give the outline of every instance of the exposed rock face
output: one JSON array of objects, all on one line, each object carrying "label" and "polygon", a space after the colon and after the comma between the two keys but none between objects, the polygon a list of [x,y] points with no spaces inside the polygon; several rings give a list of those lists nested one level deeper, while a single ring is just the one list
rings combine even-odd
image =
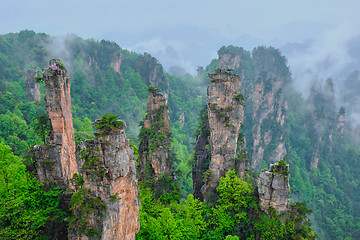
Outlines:
[{"label": "exposed rock face", "polygon": [[172,152],[171,148],[169,112],[166,99],[156,88],[150,87],[148,91],[147,108],[147,114],[145,118],[143,127],[140,133],[139,160],[139,180],[145,180],[145,170],[150,167],[154,173],[154,177],[165,174],[170,175],[172,174]]},{"label": "exposed rock face", "polygon": [[345,122],[345,112],[344,108],[340,108],[340,111],[338,115],[336,127],[336,132],[338,136],[343,136],[344,132]]},{"label": "exposed rock face", "polygon": [[[259,123],[254,125],[252,130],[253,134],[253,142],[252,165],[255,168],[259,166],[264,157],[264,154],[270,143],[276,142],[276,149],[272,150],[272,153],[270,159],[274,161],[279,161],[285,156],[286,152],[284,137],[281,131],[285,121],[285,113],[287,109],[287,104],[282,95],[283,80],[274,74],[268,73],[259,76],[254,88],[253,95],[250,97],[252,101],[252,119]],[[279,126],[274,129],[273,125]],[[275,134],[274,131],[278,131]]]},{"label": "exposed rock face", "polygon": [[122,60],[121,53],[114,55],[114,57],[111,63],[110,64],[113,68],[115,72],[120,74],[121,75],[120,67],[121,67]]},{"label": "exposed rock face", "polygon": [[24,73],[24,81],[26,88],[27,99],[30,101],[35,101],[39,102],[40,100],[40,87],[39,83],[36,83],[35,78],[36,77],[38,76],[37,68],[35,67],[30,67],[30,69]]},{"label": "exposed rock face", "polygon": [[259,176],[258,181],[258,190],[260,202],[260,206],[261,210],[267,212],[267,207],[269,206],[275,208],[278,214],[285,213],[288,211],[290,190],[288,171],[289,169],[289,165],[283,166],[279,165],[279,163],[275,163],[270,165],[270,170],[262,170]]},{"label": "exposed rock face", "polygon": [[[135,235],[139,230],[139,210],[140,202],[138,196],[138,187],[134,155],[125,134],[125,124],[121,122],[120,126],[109,130],[100,130],[95,133],[95,139],[87,141],[80,152],[80,156],[76,161],[75,145],[70,96],[70,78],[65,68],[59,60],[50,60],[50,67],[43,71],[46,93],[45,101],[48,115],[52,129],[47,140],[47,146],[35,146],[36,169],[39,180],[60,186],[64,190],[71,188],[77,192],[77,188],[72,181],[73,176],[82,176],[84,180],[83,186],[90,196],[100,199],[107,207],[101,220],[90,214],[86,216],[90,227],[97,226],[100,230],[100,239],[126,240],[135,239]],[[74,232],[69,231],[68,239],[93,239],[86,236],[81,236]],[[70,200],[66,199],[63,206],[67,206]]]},{"label": "exposed rock face", "polygon": [[204,197],[204,200],[207,201],[206,196],[210,190],[214,192],[219,183],[219,178],[224,176],[227,171],[235,167],[235,162],[238,136],[244,114],[243,99],[240,99],[239,91],[240,85],[240,77],[222,69],[217,69],[214,74],[209,74],[211,81],[208,87],[208,114],[210,134],[211,160],[209,165],[209,169],[211,173],[211,180],[201,187],[201,191]]},{"label": "exposed rock face", "polygon": [[71,107],[70,84],[70,78],[65,67],[61,65],[59,60],[54,59],[50,61],[50,67],[43,70],[43,75],[46,89],[45,98],[47,113],[52,129],[48,139],[49,146],[44,146],[35,148],[36,159],[41,162],[51,162],[51,166],[46,168],[38,167],[37,169],[38,177],[40,180],[45,182],[55,180],[65,190],[69,185],[69,181],[72,177],[77,172],[73,124]]},{"label": "exposed rock face", "polygon": [[331,78],[326,80],[325,85],[313,85],[311,89],[309,98],[307,100],[313,110],[311,114],[311,119],[309,119],[307,127],[311,129],[314,133],[315,139],[314,137],[313,141],[315,145],[312,155],[310,166],[317,168],[320,159],[319,156],[319,152],[324,151],[332,152],[334,138],[342,135],[342,131],[344,124],[344,114],[336,114],[335,93],[333,87],[333,82]]},{"label": "exposed rock face", "polygon": [[[135,159],[133,154],[133,150],[129,145],[129,141],[126,137],[125,132],[126,125],[123,123],[121,127],[112,129],[111,131],[96,131],[94,140],[87,140],[81,152],[83,158],[79,158],[78,164],[80,172],[85,179],[84,187],[89,190],[92,195],[101,199],[107,205],[107,209],[101,222],[97,223],[101,225],[101,239],[124,240],[135,239],[135,235],[139,230],[140,226],[139,219],[139,214],[140,200],[138,196],[138,183],[136,177]],[[96,164],[88,164],[89,158],[97,158]],[[80,238],[76,236],[71,239],[91,239],[84,237]]]},{"label": "exposed rock face", "polygon": [[142,77],[144,83],[148,86],[152,86],[161,89],[165,96],[167,98],[169,94],[169,84],[165,75],[164,70],[162,66],[157,60],[157,59],[153,57],[149,54],[148,53],[144,53],[144,55],[140,55],[137,64],[137,70],[140,74]]},{"label": "exposed rock face", "polygon": [[283,92],[287,85],[291,81],[290,72],[286,65],[286,61],[285,57],[281,56],[278,50],[271,48],[260,47],[253,50],[252,54],[241,48],[230,46],[221,48],[218,53],[219,55],[219,64],[221,68],[229,68],[242,77],[241,90],[244,94],[246,105],[244,121],[246,125],[252,126],[252,133],[246,136],[247,147],[252,151],[252,167],[255,168],[259,167],[264,158],[267,161],[279,161],[286,155],[286,149],[283,131],[287,107],[287,103],[283,96]]},{"label": "exposed rock face", "polygon": [[180,115],[178,120],[182,127],[184,126],[185,122],[185,113],[183,109],[180,109]]},{"label": "exposed rock face", "polygon": [[203,174],[209,171],[209,164],[211,159],[210,142],[210,135],[207,108],[205,108],[201,111],[200,128],[201,128],[196,140],[194,152],[194,162],[192,174],[193,184],[193,193],[195,198],[199,198],[203,202],[204,197],[201,191],[201,187],[207,183],[207,176]]},{"label": "exposed rock face", "polygon": [[222,54],[219,59],[219,66],[223,68],[232,69],[234,69],[239,68],[241,59],[241,55],[236,54],[224,53],[226,54]]}]

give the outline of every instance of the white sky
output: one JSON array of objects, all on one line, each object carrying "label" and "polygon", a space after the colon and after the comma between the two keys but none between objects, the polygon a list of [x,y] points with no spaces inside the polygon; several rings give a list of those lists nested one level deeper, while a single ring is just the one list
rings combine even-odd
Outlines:
[{"label": "white sky", "polygon": [[[301,42],[310,38],[317,39],[330,34],[327,32],[337,28],[359,29],[360,19],[359,15],[360,7],[360,0],[231,0],[138,0],[134,1],[114,0],[62,0],[58,1],[40,0],[0,0],[0,34],[15,32],[27,29],[54,35],[62,35],[73,33],[83,38],[105,39],[117,42],[121,47],[130,49],[141,53],[145,51],[149,52],[159,59],[166,66],[173,64],[178,64],[188,69],[209,63],[221,46],[231,44],[250,48],[258,44],[273,45],[279,47],[287,42]],[[350,35],[360,34],[360,30],[355,30],[359,32]]]},{"label": "white sky", "polygon": [[59,1],[39,0],[28,1],[24,0],[0,0],[0,33],[17,32],[24,29],[30,29],[51,34],[59,34],[74,33],[86,38],[101,37],[107,31],[119,30],[123,32],[137,32],[156,27],[171,27],[182,24],[186,24],[204,28],[217,30],[230,36],[236,36],[246,33],[256,37],[268,40],[279,29],[294,22],[312,22],[316,24],[323,24],[336,25],[353,22],[359,22],[360,1],[356,0],[248,0],[216,0],[138,0],[134,1],[114,0],[63,0]]}]

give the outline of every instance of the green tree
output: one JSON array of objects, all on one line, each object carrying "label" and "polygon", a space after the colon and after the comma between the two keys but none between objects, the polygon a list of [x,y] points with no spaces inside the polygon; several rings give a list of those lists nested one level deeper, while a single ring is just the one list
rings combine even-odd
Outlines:
[{"label": "green tree", "polygon": [[251,220],[247,214],[258,207],[252,193],[251,186],[241,178],[239,178],[234,170],[229,170],[224,177],[219,179],[219,185],[217,188],[219,195],[218,205],[213,210],[213,215],[210,222],[213,226],[213,235],[222,238],[228,235],[236,235],[245,238],[248,236],[251,231]]},{"label": "green tree", "polygon": [[43,184],[34,179],[30,174],[26,172],[26,168],[22,161],[22,159],[14,155],[9,147],[0,142],[0,239],[37,239],[42,233],[46,224],[51,221],[62,220],[65,215],[58,208],[61,192],[60,188],[56,188],[45,191],[42,187]]},{"label": "green tree", "polygon": [[49,132],[51,131],[51,127],[50,122],[47,116],[47,114],[42,114],[44,115],[40,115],[34,118],[34,125],[35,123],[34,131],[40,136],[44,143],[45,143],[47,137]]}]

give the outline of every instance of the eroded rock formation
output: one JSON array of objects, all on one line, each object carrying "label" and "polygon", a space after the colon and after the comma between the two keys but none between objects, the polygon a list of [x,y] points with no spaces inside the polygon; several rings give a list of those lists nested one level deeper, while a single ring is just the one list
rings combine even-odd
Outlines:
[{"label": "eroded rock formation", "polygon": [[[51,127],[51,131],[47,139],[46,146],[35,146],[35,156],[37,176],[39,180],[59,186],[65,191],[66,199],[63,206],[71,206],[72,218],[87,219],[87,225],[81,224],[76,221],[70,227],[68,239],[72,240],[79,239],[93,239],[84,229],[77,231],[82,227],[95,229],[99,234],[99,239],[127,240],[135,239],[135,235],[139,230],[139,207],[138,188],[134,155],[125,134],[126,125],[122,122],[114,127],[96,132],[94,140],[88,140],[81,148],[80,155],[76,157],[70,93],[70,78],[64,65],[58,60],[52,59],[49,67],[43,70],[44,81],[46,89],[45,103]],[[105,206],[95,213],[88,210],[84,217],[84,211],[78,210],[82,206],[87,206],[93,199],[97,206]],[[83,198],[74,202],[84,201],[82,205],[74,205],[72,196],[70,201],[70,192],[66,189],[71,189],[74,195],[81,193]],[[83,182],[80,187],[79,182]],[[101,213],[101,216],[96,213]]]},{"label": "eroded rock formation", "polygon": [[314,84],[311,89],[309,97],[307,101],[312,108],[311,117],[307,122],[306,128],[313,132],[313,139],[312,139],[314,146],[311,159],[310,166],[317,168],[320,160],[320,153],[325,151],[332,152],[334,141],[337,137],[341,137],[343,133],[344,125],[344,108],[340,113],[336,113],[335,94],[333,86],[333,80],[329,77],[323,85],[318,84]]},{"label": "eroded rock formation", "polygon": [[[138,196],[138,183],[136,177],[136,173],[135,160],[133,150],[129,145],[129,141],[126,137],[125,130],[127,126],[121,121],[120,127],[114,127],[111,131],[103,130],[98,130],[95,134],[95,138],[91,140],[87,140],[82,148],[78,162],[79,172],[83,177],[84,181],[84,186],[94,198],[98,197],[107,207],[100,221],[93,220],[88,222],[100,231],[101,239],[124,240],[135,239],[135,235],[139,230],[140,226],[139,219],[139,214],[140,200]],[[86,237],[73,234],[71,239],[92,239]],[[89,215],[89,220],[93,219],[93,216]],[[96,120],[95,125],[100,122]]]},{"label": "eroded rock formation", "polygon": [[142,77],[144,83],[148,86],[152,86],[161,89],[162,92],[165,96],[167,98],[169,94],[169,84],[165,75],[164,70],[162,66],[158,61],[158,60],[147,53],[144,53],[144,55],[140,55],[138,59],[137,66],[136,68]]},{"label": "eroded rock formation", "polygon": [[282,131],[285,121],[287,107],[287,103],[283,96],[284,89],[291,80],[290,76],[290,72],[286,65],[286,61],[285,57],[281,56],[278,50],[271,48],[259,47],[254,49],[251,54],[243,49],[231,46],[221,48],[218,53],[219,55],[219,64],[221,68],[230,69],[241,76],[242,80],[241,91],[244,95],[247,106],[245,110],[245,117],[244,122],[253,127],[251,135],[247,135],[247,148],[252,149],[252,167],[255,168],[259,167],[263,159],[275,161],[281,160],[286,154],[284,135]]},{"label": "eroded rock formation", "polygon": [[260,202],[260,209],[263,211],[268,212],[268,207],[272,207],[276,210],[278,214],[287,213],[288,211],[290,190],[289,179],[289,165],[282,161],[281,162],[285,164],[275,163],[270,165],[270,170],[262,170],[259,176],[258,181],[258,190]]},{"label": "eroded rock formation", "polygon": [[[147,114],[144,120],[144,123],[139,136],[140,143],[139,148],[139,180],[143,181],[151,176],[155,178],[161,175],[172,175],[172,152],[171,148],[169,112],[166,99],[158,89],[153,87],[149,87],[147,103]],[[154,173],[149,175],[149,171]]]},{"label": "eroded rock formation", "polygon": [[44,182],[51,182],[55,180],[62,189],[66,189],[69,185],[69,181],[72,177],[77,172],[73,123],[71,106],[70,85],[70,78],[66,69],[59,60],[54,59],[50,61],[50,66],[43,70],[43,76],[46,89],[45,100],[46,108],[51,127],[51,131],[47,139],[47,145],[43,146],[37,146],[35,149],[36,158],[42,167],[37,167],[38,178]]},{"label": "eroded rock formation", "polygon": [[119,53],[114,55],[113,59],[110,64],[113,68],[115,72],[120,74],[121,76],[121,68],[122,58],[121,53]]},{"label": "eroded rock formation", "polygon": [[[239,92],[240,84],[240,77],[227,71],[221,69],[217,69],[214,74],[208,74],[211,80],[208,89],[208,116],[210,139],[209,137],[211,159],[209,163],[208,173],[202,173],[208,175],[205,183],[201,187],[201,193],[204,197],[205,202],[209,200],[207,196],[210,192],[214,192],[219,183],[219,178],[225,176],[225,173],[230,169],[236,168],[236,162],[239,130],[244,116],[243,97]],[[199,150],[206,151],[206,139],[198,138]],[[196,155],[201,158],[195,160],[195,162],[202,162],[202,154],[198,154]]]},{"label": "eroded rock formation", "polygon": [[200,114],[200,118],[197,136],[195,145],[194,154],[194,162],[192,174],[193,184],[193,191],[194,197],[198,198],[203,202],[204,197],[201,191],[202,186],[207,183],[207,180],[209,172],[209,164],[211,159],[210,142],[210,136],[208,116],[207,106],[206,108],[202,109]]},{"label": "eroded rock formation", "polygon": [[39,102],[40,100],[40,87],[39,83],[36,82],[35,77],[39,76],[38,75],[37,67],[32,66],[29,70],[24,72],[24,80],[26,91],[27,99],[30,101],[35,101]]}]

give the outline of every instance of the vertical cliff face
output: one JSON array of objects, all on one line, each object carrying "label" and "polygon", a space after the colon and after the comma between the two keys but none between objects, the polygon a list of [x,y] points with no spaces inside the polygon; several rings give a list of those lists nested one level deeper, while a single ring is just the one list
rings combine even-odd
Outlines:
[{"label": "vertical cliff face", "polygon": [[[107,128],[98,127],[99,131],[95,132],[95,138],[86,142],[81,148],[80,155],[76,157],[70,93],[70,78],[63,64],[58,60],[51,60],[48,68],[43,71],[44,81],[46,89],[45,103],[52,130],[47,139],[47,144],[43,146],[35,146],[36,169],[39,180],[59,186],[64,190],[71,188],[73,192],[72,197],[64,202],[64,206],[69,205],[72,214],[70,214],[71,222],[68,239],[94,239],[90,235],[96,231],[100,239],[117,239],[126,240],[135,239],[135,235],[139,230],[139,209],[138,188],[134,155],[125,134],[125,124],[121,121],[113,127]],[[102,119],[95,124],[104,124]],[[66,196],[69,197],[69,191],[65,191]]]},{"label": "vertical cliff face", "polygon": [[196,134],[197,136],[194,151],[194,162],[192,174],[193,184],[193,193],[195,198],[199,198],[202,202],[205,199],[201,191],[202,186],[206,184],[209,177],[209,164],[211,159],[210,142],[210,133],[209,128],[208,111],[206,106],[205,108],[201,110],[200,117],[199,126]]},{"label": "vertical cliff face", "polygon": [[171,176],[172,174],[172,163],[173,159],[171,145],[171,139],[169,115],[166,98],[159,92],[157,88],[149,87],[147,105],[147,114],[144,120],[143,126],[140,132],[139,138],[140,142],[139,149],[139,180],[143,181],[146,180],[152,180],[164,175]]},{"label": "vertical cliff face", "polygon": [[289,197],[290,193],[289,176],[289,165],[284,162],[285,161],[281,161],[270,165],[270,170],[262,170],[259,176],[258,181],[258,190],[260,202],[260,209],[266,212],[268,211],[267,207],[272,207],[276,210],[278,214],[287,213],[289,209]]},{"label": "vertical cliff face", "polygon": [[[95,138],[91,140],[87,140],[82,148],[78,162],[79,172],[82,176],[84,180],[84,188],[88,190],[92,197],[100,199],[108,207],[102,214],[101,221],[93,220],[95,217],[90,214],[87,216],[90,225],[100,230],[101,239],[126,240],[135,239],[135,235],[139,230],[139,213],[140,201],[138,195],[138,183],[136,177],[136,170],[133,150],[129,145],[129,141],[126,137],[125,132],[126,125],[121,121],[119,127],[115,127],[110,130],[98,130],[95,134]],[[73,234],[71,239],[92,239],[86,237]],[[100,123],[98,119],[95,124]]]},{"label": "vertical cliff face", "polygon": [[211,159],[209,165],[209,175],[211,175],[206,183],[200,188],[206,202],[207,198],[208,192],[214,192],[219,182],[219,178],[225,176],[226,171],[235,168],[236,160],[235,162],[238,137],[239,132],[243,118],[244,107],[243,106],[243,98],[241,94],[239,94],[240,82],[240,77],[222,69],[217,69],[214,74],[208,74],[211,80],[208,89],[208,119],[209,123]]},{"label": "vertical cliff face", "polygon": [[257,70],[255,73],[255,79],[253,93],[250,97],[252,104],[252,120],[256,122],[253,126],[252,133],[253,140],[252,167],[260,167],[261,161],[265,158],[276,162],[282,159],[286,153],[284,134],[283,129],[287,107],[287,103],[283,95],[288,83],[291,82],[290,73],[286,65],[286,59],[276,50],[271,48],[267,49],[259,47],[252,51],[255,66],[257,66]]},{"label": "vertical cliff face", "polygon": [[25,83],[27,99],[30,101],[35,101],[39,102],[40,100],[40,84],[35,81],[35,77],[39,76],[38,75],[37,68],[35,67],[30,67],[30,69],[29,70],[24,72],[24,83]]},{"label": "vertical cliff face", "polygon": [[153,57],[149,54],[148,53],[144,53],[144,55],[140,55],[138,59],[137,66],[137,70],[140,74],[142,77],[144,83],[148,86],[152,86],[161,89],[161,90],[164,94],[166,98],[169,94],[169,84],[165,75],[164,70],[162,66],[157,60],[157,59]]},{"label": "vertical cliff face", "polygon": [[231,46],[224,47],[219,50],[219,65],[223,68],[231,68],[234,72],[242,76],[241,92],[244,94],[246,105],[244,120],[245,124],[248,129],[252,128],[251,131],[245,130],[247,146],[252,155],[252,167],[256,168],[259,167],[263,160],[267,161],[279,161],[286,155],[286,149],[283,130],[287,107],[287,103],[283,95],[287,85],[291,81],[290,72],[286,65],[286,59],[280,55],[278,50],[271,48],[259,47],[254,49],[251,54],[243,49]]},{"label": "vertical cliff face", "polygon": [[73,125],[71,105],[70,86],[70,78],[65,67],[59,60],[54,59],[50,61],[50,66],[43,70],[44,83],[46,88],[45,101],[47,113],[52,129],[47,139],[47,146],[39,146],[35,148],[35,155],[41,166],[46,166],[44,167],[38,167],[37,170],[39,179],[44,182],[56,180],[63,189],[67,189],[69,181],[77,171],[75,151],[75,146]]},{"label": "vertical cliff face", "polygon": [[358,120],[358,114],[360,111],[360,106],[359,102],[360,98],[359,92],[360,92],[360,71],[355,71],[345,80],[343,88],[341,91],[342,95],[339,97],[342,99],[344,108],[342,112],[344,113],[346,109],[346,113],[347,119],[346,123],[348,130],[347,134],[351,135],[354,142],[359,143],[360,141],[360,124]]},{"label": "vertical cliff face", "polygon": [[119,54],[115,54],[113,57],[113,59],[110,64],[113,68],[115,72],[120,74],[121,76],[120,66],[121,68],[122,58],[121,53],[117,53]]},{"label": "vertical cliff face", "polygon": [[307,100],[308,103],[312,108],[311,116],[306,127],[311,128],[313,132],[313,136],[312,141],[314,145],[311,160],[310,166],[317,168],[320,160],[320,152],[332,152],[335,137],[341,137],[343,129],[344,123],[344,110],[342,110],[342,113],[336,113],[335,94],[333,87],[333,82],[331,78],[326,80],[325,84],[321,85],[317,84],[312,86],[309,97]]}]

